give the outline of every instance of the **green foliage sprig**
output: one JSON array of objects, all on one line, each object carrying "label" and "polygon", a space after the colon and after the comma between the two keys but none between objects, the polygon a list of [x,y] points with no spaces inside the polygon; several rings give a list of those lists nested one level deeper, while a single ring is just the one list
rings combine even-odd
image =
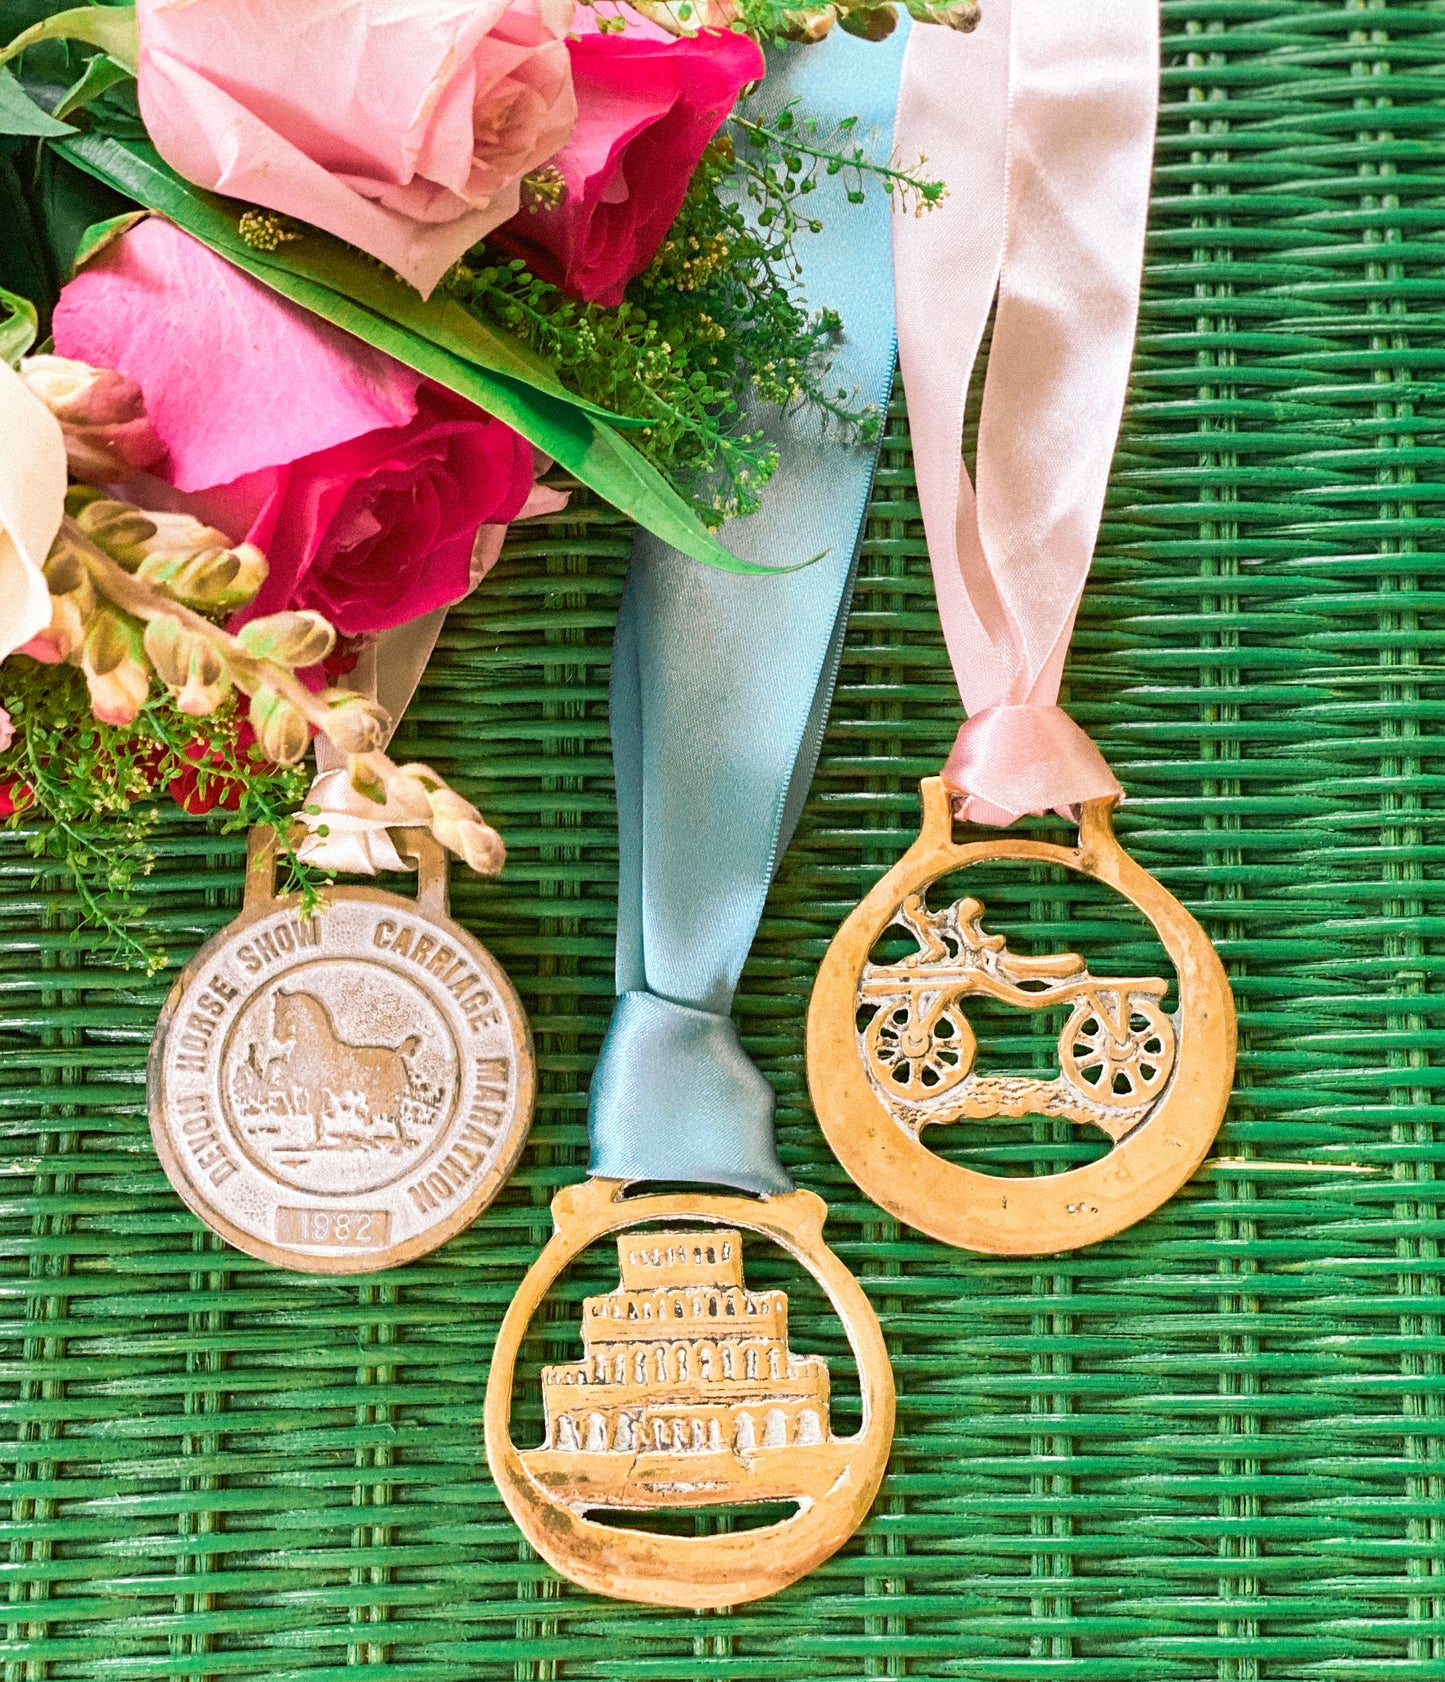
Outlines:
[{"label": "green foliage sprig", "polygon": [[581,304],[530,273],[521,260],[488,262],[485,248],[449,273],[443,287],[478,316],[501,324],[548,360],[571,391],[613,412],[645,418],[648,426],[629,435],[638,448],[686,493],[709,525],[757,511],[777,455],[749,417],[750,405],[814,405],[846,435],[875,437],[880,418],[848,391],[829,385],[828,372],[841,323],[835,312],[810,310],[798,287],[797,234],[821,228],[803,205],[824,174],[844,174],[849,200],[860,202],[870,179],[924,207],[940,201],[944,187],[915,171],[874,160],[846,122],[830,136],[788,112],[771,121],[741,116],[742,155],[726,132],[711,144],[694,176],[681,212],[649,269],[632,282],[622,307]]},{"label": "green foliage sprig", "polygon": [[926,156],[910,167],[878,162],[857,136],[859,118],[845,117],[829,133],[817,119],[801,112],[796,98],[770,120],[735,111],[729,118],[730,127],[746,142],[737,167],[748,183],[749,196],[762,205],[762,216],[782,219],[790,235],[803,225],[816,233],[822,226],[816,219],[799,217],[797,206],[818,186],[819,177],[841,177],[849,203],[863,203],[869,179],[879,182],[898,208],[921,214],[940,205],[947,195],[945,182],[925,176]]},{"label": "green foliage sprig", "polygon": [[[204,720],[185,716],[165,696],[150,700],[131,725],[109,726],[92,718],[85,677],[77,668],[13,656],[0,667],[0,702],[13,720],[14,740],[0,758],[0,793],[14,809],[5,826],[22,831],[38,870],[55,869],[68,878],[82,911],[73,938],[97,930],[102,946],[130,965],[154,974],[169,962],[163,941],[151,929],[135,885],[152,870],[161,797],[173,783],[182,782],[196,808],[214,807],[224,834],[266,822],[284,836],[310,780],[304,766],[277,766],[254,756],[234,698]],[[287,890],[298,892],[308,914],[318,904],[328,879],[286,850]]]}]

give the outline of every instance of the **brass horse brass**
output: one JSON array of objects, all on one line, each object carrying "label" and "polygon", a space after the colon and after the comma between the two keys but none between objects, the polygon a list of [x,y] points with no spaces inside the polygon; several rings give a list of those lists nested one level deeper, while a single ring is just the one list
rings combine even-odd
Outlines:
[{"label": "brass horse brass", "polygon": [[[555,1568],[585,1588],[617,1598],[698,1609],[737,1604],[779,1591],[835,1552],[862,1521],[881,1481],[893,1435],[893,1377],[878,1322],[859,1285],[822,1241],[823,1203],[802,1190],[757,1202],[734,1195],[668,1195],[622,1200],[622,1182],[596,1180],[560,1192],[552,1204],[557,1231],[514,1298],[498,1337],[486,1397],[486,1450],[493,1476],[522,1533]],[[534,1313],[559,1273],[594,1240],[619,1231],[620,1286],[583,1304],[583,1359],[542,1370],[546,1441],[522,1452],[510,1440],[510,1408],[517,1353]],[[785,1293],[748,1290],[742,1273],[742,1230],[769,1237],[796,1257],[822,1285],[847,1332],[858,1366],[864,1418],[858,1435],[839,1439],[830,1431],[828,1370],[822,1358],[789,1349]],[[798,1511],[778,1523],[737,1533],[695,1538],[613,1527],[588,1515],[600,1508],[652,1511],[763,1502],[795,1502]],[[638,1224],[683,1223],[664,1231],[637,1232]]]},{"label": "brass horse brass", "polygon": [[792,1353],[787,1346],[787,1297],[782,1291],[752,1292],[743,1284],[741,1232],[722,1229],[624,1234],[618,1241],[621,1284],[616,1291],[583,1302],[583,1360],[543,1369],[542,1382],[548,1432],[544,1447],[522,1454],[523,1466],[554,1494],[568,1501],[644,1509],[790,1497],[802,1487],[827,1486],[835,1472],[801,1451],[828,1441],[829,1374],[822,1357]]},{"label": "brass horse brass", "polygon": [[[909,1224],[945,1242],[992,1254],[1041,1254],[1093,1243],[1123,1229],[1165,1202],[1199,1166],[1222,1120],[1235,1066],[1235,1015],[1227,979],[1207,934],[1181,904],[1122,850],[1113,834],[1109,800],[1084,806],[1077,849],[1012,838],[955,844],[949,796],[938,778],[923,783],[924,824],[918,841],[850,916],[825,955],[809,1007],[808,1080],[821,1125],[841,1163],[868,1196]],[[1164,978],[1094,975],[1076,953],[1021,958],[984,927],[984,904],[969,896],[931,912],[924,898],[933,882],[971,864],[1000,858],[1057,864],[1111,886],[1148,916],[1178,972],[1178,1021],[1163,1009]],[[938,1158],[918,1138],[924,1127],[981,1118],[1056,1115],[1103,1131],[1115,1147],[1106,1157],[1065,1173],[1014,1180],[983,1174]],[[1070,1013],[1058,1037],[1058,1077],[974,1073],[976,1042],[964,1005],[979,996],[1030,1012],[1067,1004]],[[911,934],[917,949],[896,962],[874,963],[869,953],[890,925]]]},{"label": "brass horse brass", "polygon": [[189,1207],[235,1247],[277,1265],[310,1272],[359,1273],[396,1265],[431,1250],[469,1223],[496,1195],[520,1153],[530,1122],[535,1077],[530,1036],[521,1004],[495,958],[447,915],[447,866],[440,845],[425,831],[398,831],[398,840],[419,865],[416,900],[368,887],[332,887],[313,917],[304,916],[294,897],[275,895],[276,835],[267,827],[251,832],[244,911],[196,955],[174,986],[156,1029],[148,1080],[152,1136],[170,1182]]}]

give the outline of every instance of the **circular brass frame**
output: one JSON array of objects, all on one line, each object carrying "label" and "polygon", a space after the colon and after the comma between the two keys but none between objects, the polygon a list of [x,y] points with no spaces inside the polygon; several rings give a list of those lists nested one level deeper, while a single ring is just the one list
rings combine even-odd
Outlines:
[{"label": "circular brass frame", "polygon": [[[1011,837],[955,844],[950,800],[940,778],[922,782],[923,822],[918,840],[849,916],[825,954],[810,1000],[807,1034],[807,1071],[812,1101],[827,1140],[847,1173],[872,1200],[909,1225],[947,1244],[998,1256],[1051,1254],[1108,1239],[1158,1208],[1198,1170],[1218,1130],[1231,1092],[1236,1054],[1236,1018],[1227,976],[1208,936],[1191,914],[1120,846],[1112,830],[1112,799],[1084,804],[1076,849]],[[1155,1111],[1107,1155],[1065,1174],[1005,1179],[955,1165],[938,1156],[892,1117],[869,1083],[857,1045],[859,982],[870,951],[906,895],[979,861],[1009,859],[1059,865],[1110,886],[1145,914],[1178,972],[1179,1026],[1176,1068]]]},{"label": "circular brass frame", "polygon": [[[556,1230],[511,1302],[495,1344],[485,1402],[485,1446],[490,1471],[511,1514],[528,1541],[556,1570],[587,1590],[613,1598],[698,1610],[734,1605],[771,1595],[807,1574],[841,1546],[864,1519],[883,1479],[894,1429],[896,1389],[879,1322],[861,1286],[822,1239],[826,1205],[805,1190],[763,1199],[700,1192],[623,1198],[625,1181],[595,1179],[559,1192],[551,1204]],[[552,1284],[572,1261],[599,1238],[657,1219],[733,1226],[767,1237],[789,1253],[820,1283],[847,1334],[858,1368],[863,1418],[859,1434],[809,1447],[810,1473],[796,1513],[779,1523],[732,1534],[693,1538],[608,1526],[557,1498],[530,1473],[509,1435],[516,1359],[530,1323]]]}]

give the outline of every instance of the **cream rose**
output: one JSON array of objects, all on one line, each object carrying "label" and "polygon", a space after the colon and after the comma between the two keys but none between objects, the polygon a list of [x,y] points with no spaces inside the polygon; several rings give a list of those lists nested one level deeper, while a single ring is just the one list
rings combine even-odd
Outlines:
[{"label": "cream rose", "polygon": [[63,517],[67,482],[66,448],[61,426],[42,401],[31,393],[14,370],[0,359],[0,661],[49,625],[52,603],[42,570]]}]

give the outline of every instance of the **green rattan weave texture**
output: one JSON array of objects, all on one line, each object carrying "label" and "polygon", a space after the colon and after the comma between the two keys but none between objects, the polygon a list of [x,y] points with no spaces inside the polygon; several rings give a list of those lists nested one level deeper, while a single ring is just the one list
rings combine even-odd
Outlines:
[{"label": "green rattan weave texture", "polygon": [[[543,1098],[519,1175],[479,1224],[429,1260],[358,1284],[280,1274],[224,1248],[183,1211],[158,1170],[144,1118],[144,1057],[164,986],[87,960],[65,933],[75,908],[55,882],[36,891],[14,840],[1,853],[0,1356],[6,1678],[305,1678],[304,1682],[909,1677],[986,1682],[1445,1677],[1445,1400],[1439,1139],[1445,913],[1438,891],[1445,596],[1437,586],[1445,284],[1445,4],[1166,0],[1165,102],[1137,380],[1066,696],[1129,787],[1124,840],[1205,919],[1233,973],[1243,1032],[1238,1093],[1214,1163],[1171,1205],[1114,1243],[1042,1263],[986,1261],[902,1232],[852,1190],[821,1143],[804,1101],[802,1004],[820,953],[845,912],[912,836],[918,777],[936,769],[956,727],[956,703],[932,604],[900,407],[889,436],[833,722],[801,835],[784,866],[739,999],[745,1037],[779,1088],[784,1160],[830,1200],[832,1241],[869,1286],[892,1347],[900,1391],[897,1451],[876,1513],[840,1556],[774,1602],[699,1617],[610,1604],[563,1585],[521,1545],[481,1466],[481,1412],[489,1349],[506,1301],[547,1235],[550,1192],[583,1173],[585,1085],[610,1005],[615,834],[606,725],[607,660],[629,533],[595,507],[516,539],[476,601],[456,614],[403,739],[454,776],[506,830],[511,858],[502,882],[456,881],[455,906],[519,981],[538,1037]],[[146,894],[179,959],[237,908],[242,844],[175,817]],[[1040,949],[1100,941],[1108,926],[1043,876],[1004,885],[1009,926],[1040,918]],[[1045,1122],[949,1145],[1025,1173],[1081,1143]],[[534,1355],[569,1353],[581,1279],[568,1283]],[[838,1354],[839,1337],[800,1290],[793,1343]]]}]

